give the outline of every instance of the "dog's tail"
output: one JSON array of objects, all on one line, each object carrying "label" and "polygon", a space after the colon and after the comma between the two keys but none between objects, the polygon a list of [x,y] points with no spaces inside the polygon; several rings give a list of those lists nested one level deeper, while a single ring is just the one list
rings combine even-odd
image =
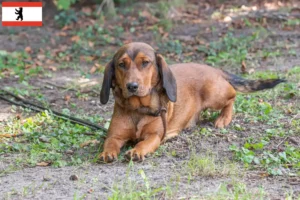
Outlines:
[{"label": "dog's tail", "polygon": [[234,88],[236,90],[240,92],[247,93],[253,92],[261,90],[268,89],[275,87],[278,84],[284,82],[286,82],[286,80],[282,79],[276,79],[256,80],[248,80],[230,73],[225,71],[223,71],[224,73],[224,77]]}]

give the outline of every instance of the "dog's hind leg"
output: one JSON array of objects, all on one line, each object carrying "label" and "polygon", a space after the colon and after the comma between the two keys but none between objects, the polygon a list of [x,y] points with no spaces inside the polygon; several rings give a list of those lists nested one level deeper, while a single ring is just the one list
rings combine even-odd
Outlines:
[{"label": "dog's hind leg", "polygon": [[208,88],[205,94],[206,94],[205,99],[204,108],[207,108],[215,110],[221,110],[221,112],[215,122],[215,127],[218,128],[223,128],[229,124],[231,122],[233,113],[233,107],[236,94],[236,93],[233,87],[226,81],[221,79],[215,82],[209,87],[206,88]]},{"label": "dog's hind leg", "polygon": [[223,128],[228,125],[231,121],[232,120],[233,110],[234,98],[230,100],[229,100],[227,105],[222,109],[220,114],[216,120],[215,123],[215,127],[218,128]]}]

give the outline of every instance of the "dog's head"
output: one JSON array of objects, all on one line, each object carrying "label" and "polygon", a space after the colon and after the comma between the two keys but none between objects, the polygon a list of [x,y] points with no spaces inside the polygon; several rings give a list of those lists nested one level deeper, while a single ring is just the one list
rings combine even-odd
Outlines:
[{"label": "dog's head", "polygon": [[103,82],[100,97],[101,104],[106,104],[109,98],[110,89],[113,83],[121,89],[123,97],[126,99],[132,96],[143,97],[149,95],[152,89],[159,83],[161,83],[170,101],[175,102],[177,94],[177,88],[176,81],[172,73],[164,59],[160,54],[156,54],[153,48],[147,44],[135,42],[123,46],[116,52],[112,60],[107,65],[105,70]]}]

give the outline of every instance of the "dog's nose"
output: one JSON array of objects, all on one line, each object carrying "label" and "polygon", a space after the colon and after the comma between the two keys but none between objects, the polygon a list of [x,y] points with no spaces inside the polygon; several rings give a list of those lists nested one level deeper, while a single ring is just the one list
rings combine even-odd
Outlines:
[{"label": "dog's nose", "polygon": [[139,86],[138,83],[134,82],[130,82],[132,83],[128,83],[126,86],[129,92],[133,93],[136,92]]}]

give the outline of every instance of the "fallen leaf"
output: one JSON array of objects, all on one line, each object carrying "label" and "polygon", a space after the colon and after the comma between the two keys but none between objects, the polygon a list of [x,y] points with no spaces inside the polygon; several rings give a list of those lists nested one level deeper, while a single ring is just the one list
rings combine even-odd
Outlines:
[{"label": "fallen leaf", "polygon": [[56,44],[56,42],[54,38],[51,38],[50,40],[52,45],[55,46]]},{"label": "fallen leaf", "polygon": [[22,133],[18,134],[0,134],[0,139],[2,137],[9,138],[23,136],[24,134],[25,133]]},{"label": "fallen leaf", "polygon": [[251,74],[255,72],[255,70],[256,69],[252,68],[248,71],[248,74]]},{"label": "fallen leaf", "polygon": [[71,41],[76,42],[78,42],[80,39],[81,38],[77,35],[71,37]]},{"label": "fallen leaf", "polygon": [[43,60],[47,57],[46,56],[42,54],[38,54],[37,57],[38,59],[42,61]]},{"label": "fallen leaf", "polygon": [[60,30],[65,31],[71,29],[71,26],[66,25]]},{"label": "fallen leaf", "polygon": [[69,56],[65,56],[64,59],[66,61],[70,61],[71,59],[71,57]]},{"label": "fallen leaf", "polygon": [[64,98],[64,100],[68,103],[70,101],[71,97],[70,95],[66,95]]},{"label": "fallen leaf", "polygon": [[263,178],[264,177],[268,177],[270,175],[266,172],[261,172],[260,171],[259,176]]},{"label": "fallen leaf", "polygon": [[42,66],[43,65],[42,62],[41,62],[37,60],[35,60],[35,64],[38,66]]},{"label": "fallen leaf", "polygon": [[50,164],[50,162],[40,162],[36,164],[36,166],[40,166],[43,167],[51,165]]},{"label": "fallen leaf", "polygon": [[29,37],[27,33],[23,32],[22,31],[19,35],[20,38],[23,39],[28,39]]},{"label": "fallen leaf", "polygon": [[246,64],[244,60],[242,61],[241,70],[243,74],[247,73],[246,66]]},{"label": "fallen leaf", "polygon": [[82,148],[91,144],[95,144],[93,145],[101,143],[97,140],[88,140],[86,141],[81,144],[80,145],[81,149]]},{"label": "fallen leaf", "polygon": [[49,66],[48,68],[53,71],[57,71],[57,68],[54,66]]},{"label": "fallen leaf", "polygon": [[32,65],[26,64],[25,67],[25,69],[27,69],[31,68]]},{"label": "fallen leaf", "polygon": [[21,113],[17,113],[19,114],[16,114],[15,118],[19,120],[23,117],[22,116]]},{"label": "fallen leaf", "polygon": [[89,7],[83,7],[81,10],[82,12],[88,14],[88,15],[92,13],[92,9]]},{"label": "fallen leaf", "polygon": [[28,46],[24,49],[25,51],[26,52],[30,54],[31,52],[32,54],[32,50],[30,46]]},{"label": "fallen leaf", "polygon": [[222,20],[225,22],[231,22],[232,20],[233,19],[229,16],[227,16]]},{"label": "fallen leaf", "polygon": [[58,36],[67,36],[67,33],[65,32],[59,32],[55,34]]},{"label": "fallen leaf", "polygon": [[96,72],[97,68],[98,67],[94,66],[90,69],[90,74],[92,74]]},{"label": "fallen leaf", "polygon": [[55,62],[52,60],[48,59],[44,62],[47,64],[53,64]]},{"label": "fallen leaf", "polygon": [[89,47],[93,48],[94,47],[94,43],[90,41],[88,42],[89,46]]}]

